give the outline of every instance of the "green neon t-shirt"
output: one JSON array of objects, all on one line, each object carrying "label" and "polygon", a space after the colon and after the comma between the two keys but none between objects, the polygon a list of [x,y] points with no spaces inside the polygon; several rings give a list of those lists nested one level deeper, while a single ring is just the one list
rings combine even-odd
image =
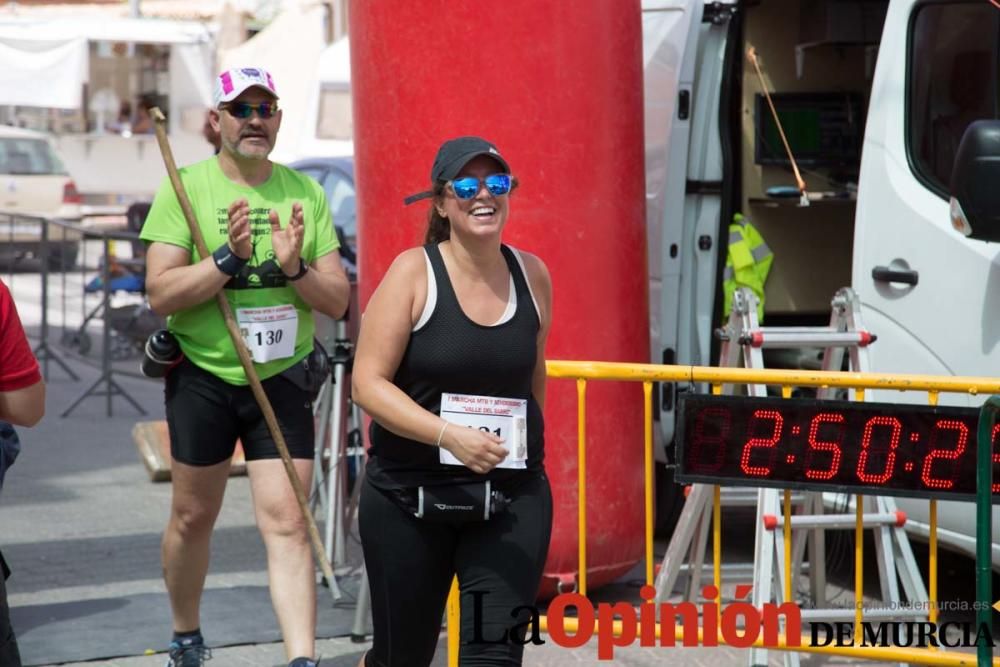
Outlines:
[{"label": "green neon t-shirt", "polygon": [[[246,198],[250,207],[253,253],[246,266],[225,285],[224,293],[235,314],[254,312],[249,310],[292,305],[297,316],[292,354],[255,364],[259,377],[265,379],[283,371],[307,355],[313,346],[314,322],[311,309],[287,281],[274,256],[268,212],[274,208],[283,228],[288,224],[293,202],[301,202],[304,216],[303,258],[307,264],[339,247],[324,192],[315,180],[282,165],[274,164],[270,178],[260,186],[250,187],[235,184],[223,174],[217,156],[178,170],[209,252],[213,251],[228,240],[228,207],[237,199]],[[201,304],[172,314],[168,319],[168,327],[176,336],[184,353],[194,364],[234,385],[249,384],[216,300],[212,298]],[[202,259],[193,244],[189,229],[169,179],[165,178],[159,188],[140,235],[145,242],[163,242],[189,249],[193,264]],[[265,330],[252,332],[241,323],[245,336],[276,335]]]}]

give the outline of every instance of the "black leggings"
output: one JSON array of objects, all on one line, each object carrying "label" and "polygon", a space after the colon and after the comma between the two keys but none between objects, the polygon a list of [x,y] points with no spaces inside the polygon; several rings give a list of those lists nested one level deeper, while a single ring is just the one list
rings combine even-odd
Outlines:
[{"label": "black leggings", "polygon": [[[512,617],[516,607],[534,605],[547,554],[552,522],[552,497],[547,477],[542,473],[520,484],[508,494],[513,500],[505,512],[485,521],[456,526],[423,521],[407,513],[366,480],[361,493],[359,516],[361,538],[371,593],[374,637],[366,662],[369,667],[425,667],[431,663],[439,637],[444,610],[453,576],[458,575],[461,594],[461,631],[460,664],[464,667],[476,665],[521,665],[523,646],[517,642],[490,643],[508,634],[510,628],[530,618],[526,609]],[[475,642],[474,612],[480,610],[478,627],[482,642]]]}]

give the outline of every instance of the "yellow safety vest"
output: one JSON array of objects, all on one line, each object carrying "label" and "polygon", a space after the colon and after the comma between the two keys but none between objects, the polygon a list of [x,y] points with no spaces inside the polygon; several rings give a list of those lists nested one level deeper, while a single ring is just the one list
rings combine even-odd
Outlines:
[{"label": "yellow safety vest", "polygon": [[728,318],[731,311],[734,291],[739,287],[749,287],[758,298],[757,321],[763,320],[765,296],[764,286],[773,260],[773,254],[756,228],[741,213],[735,213],[729,228],[729,240],[726,264],[723,275],[724,305],[724,317]]}]

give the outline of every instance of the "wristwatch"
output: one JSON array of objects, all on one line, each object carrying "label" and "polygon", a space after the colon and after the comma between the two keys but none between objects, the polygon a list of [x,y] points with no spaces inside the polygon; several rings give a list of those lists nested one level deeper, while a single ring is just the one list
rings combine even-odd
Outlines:
[{"label": "wristwatch", "polygon": [[309,268],[307,263],[300,256],[300,265],[298,270],[296,274],[289,276],[286,273],[286,278],[289,282],[293,282],[298,280],[302,278],[308,272]]}]

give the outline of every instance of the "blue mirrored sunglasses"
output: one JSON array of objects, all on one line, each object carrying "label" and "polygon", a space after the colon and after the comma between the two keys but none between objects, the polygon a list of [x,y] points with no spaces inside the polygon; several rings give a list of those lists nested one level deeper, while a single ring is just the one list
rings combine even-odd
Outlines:
[{"label": "blue mirrored sunglasses", "polygon": [[278,112],[278,107],[276,103],[272,102],[262,102],[255,105],[243,102],[239,102],[222,105],[219,107],[227,111],[236,118],[243,119],[248,119],[255,110],[261,119],[267,119],[272,117]]},{"label": "blue mirrored sunglasses", "polygon": [[512,179],[510,174],[501,173],[489,175],[482,179],[471,176],[455,179],[449,182],[455,196],[459,199],[466,200],[474,198],[478,193],[483,183],[492,196],[506,195],[511,191]]}]

